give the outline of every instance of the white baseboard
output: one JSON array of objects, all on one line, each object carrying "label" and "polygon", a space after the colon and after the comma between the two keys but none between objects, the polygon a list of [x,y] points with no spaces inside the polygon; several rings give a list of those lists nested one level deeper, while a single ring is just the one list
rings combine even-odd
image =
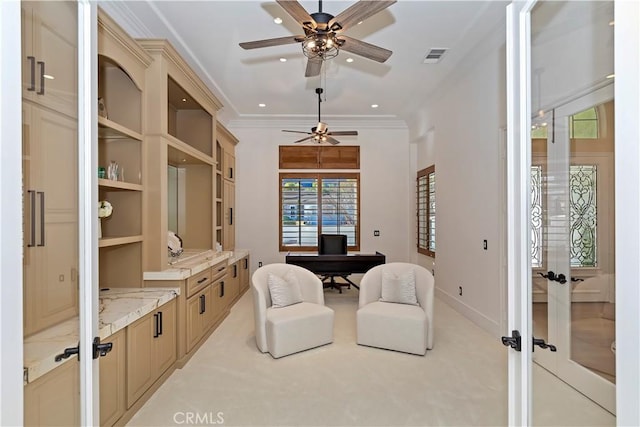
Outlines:
[{"label": "white baseboard", "polygon": [[464,303],[454,296],[436,287],[435,292],[436,296],[480,327],[498,339],[505,333],[501,330],[499,321],[494,320],[487,317],[475,309]]}]

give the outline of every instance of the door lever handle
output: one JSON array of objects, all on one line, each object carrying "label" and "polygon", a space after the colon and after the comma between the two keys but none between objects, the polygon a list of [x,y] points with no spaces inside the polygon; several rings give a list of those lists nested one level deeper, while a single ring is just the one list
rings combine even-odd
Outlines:
[{"label": "door lever handle", "polygon": [[79,351],[80,349],[80,345],[78,342],[78,346],[64,349],[63,353],[56,355],[54,359],[56,361],[54,362],[59,362],[64,359],[66,359],[75,354],[79,355],[78,356],[78,360],[80,360],[80,355]]},{"label": "door lever handle", "polygon": [[503,336],[501,337],[501,341],[504,346],[507,346],[512,348],[517,351],[521,351],[521,335],[518,330],[514,330],[512,331],[512,335],[511,337],[507,336]]},{"label": "door lever handle", "polygon": [[554,281],[556,280],[556,276],[554,272],[552,271],[548,271],[546,274],[541,272],[537,273],[542,277],[552,281]]},{"label": "door lever handle", "polygon": [[567,280],[565,275],[561,273],[557,274],[552,271],[548,271],[546,274],[541,272],[537,273],[541,276],[551,281],[555,281],[561,284],[566,284]]},{"label": "door lever handle", "polygon": [[548,348],[551,352],[555,352],[558,350],[557,349],[554,345],[546,343],[544,339],[537,339],[533,336],[533,345],[532,349],[535,350],[535,346],[538,346],[543,349],[547,349]]}]

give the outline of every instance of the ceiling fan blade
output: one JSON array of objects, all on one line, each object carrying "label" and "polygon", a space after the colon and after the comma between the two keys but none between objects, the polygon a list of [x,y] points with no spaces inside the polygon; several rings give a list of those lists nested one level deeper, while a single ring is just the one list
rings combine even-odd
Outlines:
[{"label": "ceiling fan blade", "polygon": [[335,139],[330,136],[326,136],[323,138],[326,138],[326,142],[328,142],[334,145],[336,145],[340,143],[341,142]]},{"label": "ceiling fan blade", "polygon": [[312,77],[317,76],[320,74],[323,60],[316,60],[308,59],[305,73],[305,77]]},{"label": "ceiling fan blade", "polygon": [[290,130],[281,130],[284,132],[294,133],[298,133],[310,135],[313,135],[313,133],[309,132],[298,131]]},{"label": "ceiling fan blade", "polygon": [[333,132],[328,132],[327,135],[336,136],[357,136],[359,132],[355,131],[331,131]]},{"label": "ceiling fan blade", "polygon": [[276,0],[277,3],[292,17],[302,26],[305,27],[305,24],[309,23],[314,30],[317,26],[315,21],[310,15],[301,5],[297,0]]},{"label": "ceiling fan blade", "polygon": [[315,137],[313,136],[308,136],[310,137],[306,137],[295,141],[292,143],[298,143],[313,139]]},{"label": "ceiling fan blade", "polygon": [[339,35],[339,39],[345,40],[340,49],[368,58],[381,63],[385,62],[390,57],[393,52],[389,50],[343,35]]},{"label": "ceiling fan blade", "polygon": [[267,39],[255,41],[239,43],[240,47],[247,49],[251,49],[267,47],[298,43],[305,37],[303,36],[287,36],[285,37],[275,38],[271,39]]},{"label": "ceiling fan blade", "polygon": [[340,24],[341,30],[344,30],[370,17],[387,8],[396,2],[396,0],[391,0],[387,1],[383,0],[361,0],[354,4],[336,16],[329,22],[328,27],[331,28],[336,23]]}]

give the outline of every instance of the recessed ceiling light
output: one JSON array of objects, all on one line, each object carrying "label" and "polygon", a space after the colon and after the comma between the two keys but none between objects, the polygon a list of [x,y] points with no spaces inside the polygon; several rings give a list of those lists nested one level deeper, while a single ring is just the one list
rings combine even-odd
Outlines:
[{"label": "recessed ceiling light", "polygon": [[377,108],[380,106],[377,104],[373,104],[372,103],[371,108]]},{"label": "recessed ceiling light", "polygon": [[360,21],[356,24],[359,25],[363,23],[363,21]]},{"label": "recessed ceiling light", "polygon": [[615,74],[610,74],[606,76],[607,79],[611,79],[615,77]]},{"label": "recessed ceiling light", "polygon": [[615,20],[614,22],[613,20],[609,22],[609,26],[614,26],[615,24]]},{"label": "recessed ceiling light", "polygon": [[261,108],[267,107],[266,106],[266,104],[262,103],[261,103],[257,105]]},{"label": "recessed ceiling light", "polygon": [[280,62],[285,62],[288,60],[286,58],[282,57],[278,60],[280,60]]},{"label": "recessed ceiling light", "polygon": [[350,57],[346,59],[346,62],[350,63],[354,62],[354,59]]},{"label": "recessed ceiling light", "polygon": [[182,98],[182,102],[187,102],[187,99],[186,98]]},{"label": "recessed ceiling light", "polygon": [[274,23],[280,25],[278,24],[282,24],[283,21],[282,20],[280,17],[277,17],[273,19]]},{"label": "recessed ceiling light", "polygon": [[44,74],[42,77],[46,79],[54,80],[56,78],[54,77],[53,76],[48,74]]}]

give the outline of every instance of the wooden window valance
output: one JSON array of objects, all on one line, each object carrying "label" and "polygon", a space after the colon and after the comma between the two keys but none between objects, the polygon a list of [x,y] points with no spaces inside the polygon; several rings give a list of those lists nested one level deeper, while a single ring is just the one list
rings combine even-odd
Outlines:
[{"label": "wooden window valance", "polygon": [[359,146],[279,146],[279,169],[360,169],[360,163]]}]

